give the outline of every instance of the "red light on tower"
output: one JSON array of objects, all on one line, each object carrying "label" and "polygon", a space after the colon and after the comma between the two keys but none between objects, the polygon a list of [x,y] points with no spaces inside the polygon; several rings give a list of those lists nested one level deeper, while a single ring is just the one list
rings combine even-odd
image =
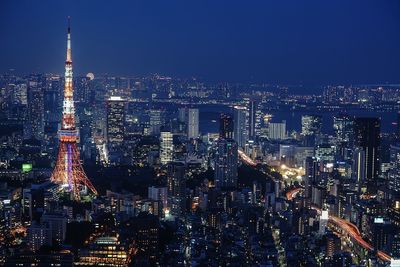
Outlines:
[{"label": "red light on tower", "polygon": [[79,150],[77,145],[78,133],[75,123],[75,113],[73,97],[73,82],[72,61],[71,46],[70,19],[68,16],[67,47],[67,53],[65,65],[65,76],[64,95],[61,130],[59,132],[59,139],[60,141],[57,161],[50,180],[61,185],[68,191],[71,192],[71,198],[74,200],[80,200],[80,195],[81,189],[85,186],[91,190],[94,194],[98,193],[86,175],[80,161]]}]

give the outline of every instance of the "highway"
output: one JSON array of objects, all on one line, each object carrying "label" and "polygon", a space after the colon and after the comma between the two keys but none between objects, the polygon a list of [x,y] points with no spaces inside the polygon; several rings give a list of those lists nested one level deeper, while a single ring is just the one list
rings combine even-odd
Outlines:
[{"label": "highway", "polygon": [[[368,250],[374,250],[373,246],[363,239],[361,233],[358,228],[357,226],[350,222],[341,218],[335,216],[329,215],[329,220],[350,236],[360,245],[364,248]],[[292,189],[286,193],[286,197],[289,201],[294,199],[299,192],[303,189],[299,187],[297,188]],[[392,259],[389,255],[382,251],[377,251],[377,256],[382,260],[386,261],[390,261]],[[312,208],[316,210],[320,213],[322,211],[318,208],[314,207]]]},{"label": "highway", "polygon": [[258,164],[248,156],[241,150],[239,148],[238,153],[239,157],[243,160],[242,161],[251,166],[255,167]]},{"label": "highway", "polygon": [[[368,250],[374,250],[373,246],[363,239],[361,234],[357,226],[352,223],[348,221],[335,216],[329,215],[329,220],[338,226],[342,231],[346,233],[350,236],[360,245],[364,248]],[[242,151],[238,149],[238,154],[241,160],[247,164],[254,167],[258,164],[249,157]],[[289,201],[293,200],[302,189],[301,187],[291,189],[291,190],[286,193],[286,197]],[[381,260],[386,261],[390,261],[391,257],[383,251],[377,251],[377,255]],[[320,213],[322,211],[318,208],[314,207],[312,208],[315,209]]]},{"label": "highway", "polygon": [[300,187],[292,189],[286,193],[286,196],[287,200],[291,201],[292,200],[296,197],[296,195],[303,189]]}]

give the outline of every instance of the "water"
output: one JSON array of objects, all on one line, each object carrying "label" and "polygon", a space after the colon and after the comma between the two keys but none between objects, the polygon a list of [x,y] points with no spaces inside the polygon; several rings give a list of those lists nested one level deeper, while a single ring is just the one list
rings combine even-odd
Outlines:
[{"label": "water", "polygon": [[[318,114],[322,116],[323,122],[322,132],[327,133],[333,133],[333,116],[338,114],[338,112],[326,111],[315,111],[315,113],[308,111],[275,111],[271,113],[274,121],[278,121],[286,120],[287,126],[287,130],[290,132],[294,130],[299,131],[301,130],[301,116],[307,114]],[[221,113],[232,113],[232,108],[222,105],[202,105],[198,106],[199,110],[199,124],[200,132],[204,134],[209,133],[216,133],[219,129],[219,118]],[[394,132],[396,126],[392,123],[396,121],[397,116],[396,112],[374,112],[362,110],[352,110],[347,112],[348,115],[359,117],[381,117],[381,132]]]}]

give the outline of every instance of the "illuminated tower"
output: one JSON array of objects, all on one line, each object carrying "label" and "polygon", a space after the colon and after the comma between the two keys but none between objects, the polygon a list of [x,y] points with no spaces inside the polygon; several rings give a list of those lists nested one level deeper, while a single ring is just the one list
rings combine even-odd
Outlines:
[{"label": "illuminated tower", "polygon": [[74,200],[80,200],[80,193],[82,189],[89,188],[94,194],[98,193],[87,177],[80,162],[79,150],[77,145],[78,133],[75,123],[75,111],[74,106],[72,77],[73,73],[72,68],[70,29],[70,24],[68,18],[67,47],[67,55],[65,65],[65,78],[64,95],[61,130],[59,132],[59,149],[57,162],[51,177],[51,181],[62,185],[65,190],[71,193],[71,198]]}]

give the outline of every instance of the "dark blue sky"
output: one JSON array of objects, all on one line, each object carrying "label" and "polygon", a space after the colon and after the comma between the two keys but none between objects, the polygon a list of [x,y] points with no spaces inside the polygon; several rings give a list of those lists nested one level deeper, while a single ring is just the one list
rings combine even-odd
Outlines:
[{"label": "dark blue sky", "polygon": [[141,75],[151,73],[159,73],[183,77],[197,76],[208,80],[229,81],[255,81],[316,84],[321,83],[357,83],[400,82],[400,0],[331,0],[224,0],[125,0],[83,0],[79,1],[53,0],[32,1],[0,0],[0,73],[14,67],[18,73],[43,72],[62,72],[65,53],[66,16],[72,15],[72,42],[75,73],[91,72],[130,75]]}]

